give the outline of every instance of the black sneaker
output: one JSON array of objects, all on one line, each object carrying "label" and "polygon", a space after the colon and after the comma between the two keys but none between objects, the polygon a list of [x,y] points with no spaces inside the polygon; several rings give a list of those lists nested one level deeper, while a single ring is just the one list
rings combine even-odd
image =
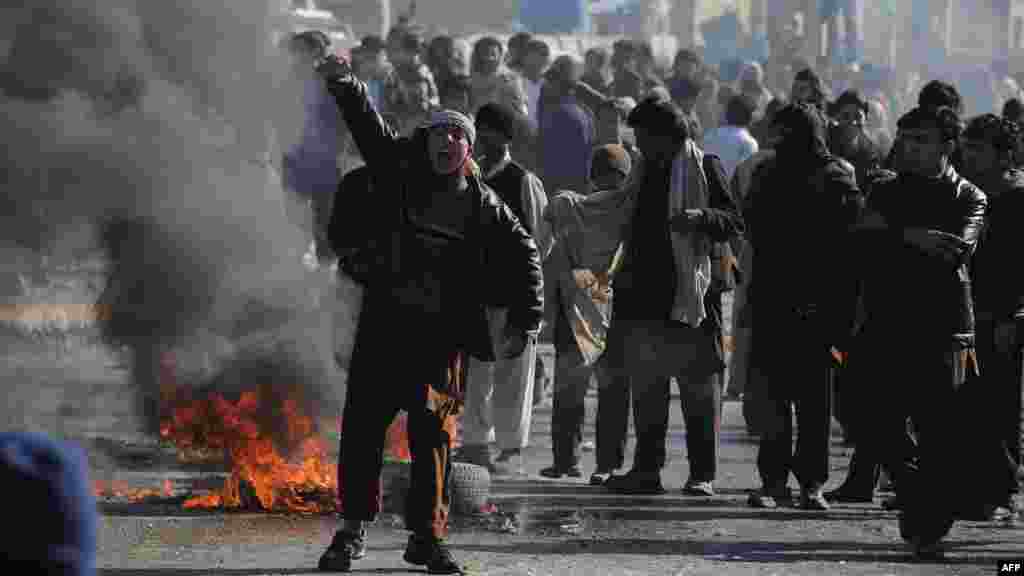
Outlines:
[{"label": "black sneaker", "polygon": [[802,490],[800,498],[800,507],[805,510],[826,511],[830,509],[830,506],[820,490]]},{"label": "black sneaker", "polygon": [[909,544],[912,558],[915,562],[926,563],[942,563],[945,559],[945,553],[942,545],[940,541],[935,541],[925,542],[914,538]]},{"label": "black sneaker", "polygon": [[665,490],[661,482],[660,472],[646,472],[633,469],[620,476],[613,476],[605,482],[604,487],[614,493],[629,495],[658,495],[665,494]]},{"label": "black sneaker", "polygon": [[427,574],[463,575],[462,567],[456,563],[447,545],[443,542],[431,537],[419,537],[412,534],[409,538],[406,550],[403,556],[404,561],[410,564],[427,567]]},{"label": "black sneaker", "polygon": [[338,530],[328,548],[319,559],[318,570],[326,572],[348,572],[351,568],[352,561],[363,558],[366,552],[365,543],[365,531],[354,533],[344,530]]}]

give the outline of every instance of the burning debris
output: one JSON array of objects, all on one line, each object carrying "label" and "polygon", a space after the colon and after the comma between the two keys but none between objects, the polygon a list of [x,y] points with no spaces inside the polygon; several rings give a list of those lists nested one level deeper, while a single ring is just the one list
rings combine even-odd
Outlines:
[{"label": "burning debris", "polygon": [[114,500],[138,503],[147,501],[168,499],[174,496],[174,490],[171,481],[165,479],[159,489],[147,488],[134,488],[128,482],[115,480],[107,481],[98,480],[94,482],[94,493],[98,500]]},{"label": "burning debris", "polygon": [[[336,469],[330,462],[325,441],[319,436],[316,423],[299,409],[300,403],[288,397],[279,404],[270,405],[269,387],[264,387],[259,391],[246,391],[235,403],[216,393],[201,399],[190,399],[188,394],[183,394],[161,426],[161,435],[179,448],[182,459],[209,456],[210,451],[219,451],[232,470],[221,490],[184,501],[184,508],[256,508],[264,510],[313,513],[328,512],[336,509]],[[284,436],[279,438],[263,424],[267,410],[278,411],[284,425]]]}]

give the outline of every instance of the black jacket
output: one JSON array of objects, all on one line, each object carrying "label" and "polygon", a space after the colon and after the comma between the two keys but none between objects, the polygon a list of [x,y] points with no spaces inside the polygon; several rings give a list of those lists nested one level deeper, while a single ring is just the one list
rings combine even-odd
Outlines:
[{"label": "black jacket", "polygon": [[851,163],[854,167],[856,172],[856,180],[860,188],[867,193],[866,185],[870,180],[869,175],[881,168],[884,158],[881,149],[870,136],[862,132],[848,149],[839,145],[839,127],[832,127],[830,131],[830,150],[836,155]]},{"label": "black jacket", "polygon": [[988,220],[979,240],[977,250],[973,257],[972,276],[976,306],[999,321],[1009,321],[1015,314],[1024,313],[1024,275],[1017,270],[1024,244],[1024,226],[1021,219],[1024,214],[1024,171],[1016,168],[1005,172],[996,182],[979,182],[989,199]]},{"label": "black jacket", "polygon": [[[419,130],[410,138],[399,137],[382,119],[368,99],[366,85],[351,76],[330,79],[327,86],[335,98],[370,173],[369,180],[373,184],[370,198],[349,198],[350,194],[361,192],[346,190],[335,204],[336,222],[331,233],[332,241],[347,244],[334,246],[339,254],[362,250],[368,257],[364,259],[367,289],[371,292],[387,293],[401,268],[401,257],[397,252],[396,234],[403,222],[406,197],[422,192],[416,188],[436,179],[430,170],[426,152],[425,132]],[[525,333],[538,331],[543,313],[543,289],[539,254],[534,240],[491,189],[475,175],[469,177],[470,191],[474,198],[473,219],[468,228],[466,244],[471,247],[461,282],[472,298],[465,303],[464,318],[455,318],[443,330],[459,329],[458,344],[464,351],[485,361],[493,358],[484,309],[488,307],[508,308],[508,329]],[[353,208],[358,217],[356,234],[344,233],[337,223],[345,220],[338,213]]]},{"label": "black jacket", "polygon": [[845,262],[850,245],[846,229],[856,221],[862,202],[853,167],[850,163],[830,154],[825,143],[826,126],[823,118],[804,110],[803,116],[795,119],[791,132],[778,148],[778,154],[759,165],[752,179],[752,188],[745,199],[743,213],[747,228],[746,236],[754,251],[754,267],[761,272],[747,290],[754,314],[770,324],[772,315],[816,314],[832,345],[842,345],[853,328],[857,289],[856,278]]},{"label": "black jacket", "polygon": [[[984,193],[950,167],[938,178],[926,178],[890,173],[874,184],[867,205],[869,210],[880,214],[886,221],[886,230],[857,232],[858,267],[865,280],[866,331],[877,336],[897,330],[900,339],[946,349],[954,338],[965,343],[973,342],[974,327],[974,307],[968,263],[981,236],[988,202]],[[906,244],[903,233],[908,229],[925,229],[942,231],[960,237],[966,245],[959,264],[951,265],[939,257],[928,255]]]}]

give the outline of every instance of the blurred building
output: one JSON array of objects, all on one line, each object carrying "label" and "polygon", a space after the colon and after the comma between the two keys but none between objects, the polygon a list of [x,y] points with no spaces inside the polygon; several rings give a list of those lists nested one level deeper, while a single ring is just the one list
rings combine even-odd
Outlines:
[{"label": "blurred building", "polygon": [[919,69],[953,63],[966,66],[997,63],[1016,72],[1023,68],[1024,44],[1024,0],[483,0],[283,0],[298,8],[327,10],[352,28],[356,35],[385,34],[397,17],[415,7],[414,19],[430,33],[444,32],[455,35],[476,35],[484,31],[501,34],[523,29],[540,34],[564,35],[571,34],[628,36],[641,38],[672,37],[674,45],[698,47],[716,58],[737,57],[768,58],[771,47],[780,47],[797,34],[799,55],[811,62],[864,60],[904,69]]}]

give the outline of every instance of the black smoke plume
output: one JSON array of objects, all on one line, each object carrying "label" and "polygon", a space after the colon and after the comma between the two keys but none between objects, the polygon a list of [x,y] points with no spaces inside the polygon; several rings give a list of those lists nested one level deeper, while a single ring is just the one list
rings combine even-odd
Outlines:
[{"label": "black smoke plume", "polygon": [[316,302],[332,298],[326,273],[311,273],[300,261],[309,236],[289,215],[292,200],[282,189],[275,165],[285,144],[275,134],[296,134],[302,110],[299,82],[290,76],[290,64],[277,45],[273,30],[281,28],[277,2],[253,0],[35,0],[24,7],[3,8],[0,18],[8,20],[0,50],[0,135],[4,146],[0,244],[45,250],[73,226],[84,221],[95,227],[97,243],[110,258],[110,280],[101,302],[111,310],[102,328],[109,342],[132,350],[140,410],[147,430],[156,432],[160,359],[169,351],[180,351],[182,373],[189,372],[189,357],[202,357],[206,368],[181,382],[232,394],[259,385],[299,386],[314,417],[337,408],[339,395],[328,318]]}]

